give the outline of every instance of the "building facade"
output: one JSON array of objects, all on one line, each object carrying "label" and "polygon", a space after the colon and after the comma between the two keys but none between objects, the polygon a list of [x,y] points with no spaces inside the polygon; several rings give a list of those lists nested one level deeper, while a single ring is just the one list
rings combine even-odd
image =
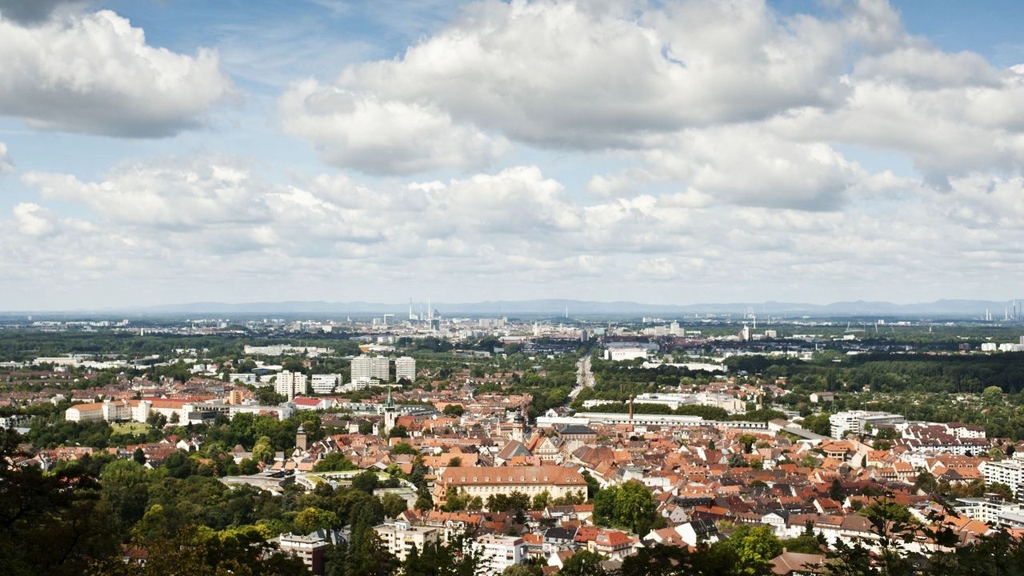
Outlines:
[{"label": "building facade", "polygon": [[446,503],[448,490],[452,488],[471,497],[479,496],[485,502],[489,497],[501,494],[506,495],[519,492],[532,497],[547,491],[552,499],[556,499],[579,493],[586,495],[586,481],[575,469],[552,465],[538,466],[494,467],[448,467],[435,482],[434,501],[439,506]]},{"label": "building facade", "polygon": [[299,372],[295,372],[283,371],[277,375],[275,383],[275,391],[284,396],[289,400],[293,399],[296,395],[300,395],[306,393],[307,376]]},{"label": "building facade", "polygon": [[416,375],[416,360],[411,357],[400,357],[395,360],[395,373],[396,382],[404,378],[411,382],[415,381]]},{"label": "building facade", "polygon": [[390,381],[390,360],[386,357],[370,356],[362,355],[353,359],[351,363],[351,381],[377,379],[384,382]]},{"label": "building facade", "polygon": [[528,546],[525,540],[520,537],[497,535],[485,535],[477,538],[474,542],[472,548],[478,560],[477,575],[489,575],[500,574],[510,566],[524,563],[527,558],[527,550]]},{"label": "building facade", "polygon": [[405,562],[414,545],[418,551],[422,551],[427,544],[439,542],[441,532],[439,528],[430,526],[415,526],[404,520],[396,520],[373,527],[381,540],[384,548],[401,562]]}]

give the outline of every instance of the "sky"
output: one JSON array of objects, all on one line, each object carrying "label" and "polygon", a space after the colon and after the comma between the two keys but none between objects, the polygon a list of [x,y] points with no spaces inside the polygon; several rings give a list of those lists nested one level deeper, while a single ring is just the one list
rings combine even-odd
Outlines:
[{"label": "sky", "polygon": [[212,301],[234,303],[283,301],[466,302],[555,298],[673,304],[776,301],[822,303],[850,300],[924,302],[945,298],[1004,300],[1022,296],[1024,252],[1024,3],[1013,1],[891,0],[491,0],[460,2],[449,0],[0,0],[0,310],[81,310]]}]

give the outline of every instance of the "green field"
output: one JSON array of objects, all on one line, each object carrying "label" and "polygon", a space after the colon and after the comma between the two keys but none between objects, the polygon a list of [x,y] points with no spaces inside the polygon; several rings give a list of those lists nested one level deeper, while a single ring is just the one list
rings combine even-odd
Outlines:
[{"label": "green field", "polygon": [[115,423],[111,425],[112,430],[114,434],[141,434],[146,432],[151,428],[148,424],[136,422],[128,422],[124,423]]}]

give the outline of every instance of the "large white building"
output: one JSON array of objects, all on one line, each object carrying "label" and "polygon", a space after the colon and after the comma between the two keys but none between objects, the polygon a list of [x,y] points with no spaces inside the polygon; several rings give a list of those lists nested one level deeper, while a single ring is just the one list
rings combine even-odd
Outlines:
[{"label": "large white building", "polygon": [[413,357],[400,357],[395,360],[396,381],[399,381],[404,378],[411,382],[415,381],[416,377],[416,361]]},{"label": "large white building", "polygon": [[472,548],[479,562],[477,569],[477,574],[484,575],[500,574],[509,567],[516,564],[522,564],[526,562],[528,545],[522,537],[495,535],[491,534],[478,537],[473,543]]},{"label": "large white building", "polygon": [[335,391],[335,389],[343,383],[343,377],[339,374],[315,374],[311,376],[310,383],[312,389],[315,394],[329,394]]},{"label": "large white building", "polygon": [[300,395],[306,393],[307,376],[299,372],[295,372],[283,371],[277,375],[275,383],[275,391],[284,396],[289,400],[293,399],[296,395]]},{"label": "large white building", "polygon": [[842,438],[846,433],[851,432],[859,434],[864,432],[868,427],[875,429],[881,426],[892,426],[906,422],[905,416],[882,412],[875,412],[859,410],[853,410],[832,414],[829,419],[831,427],[831,436],[835,438]]},{"label": "large white building", "polygon": [[351,381],[377,379],[384,382],[390,381],[390,362],[387,357],[371,356],[362,355],[353,359],[351,363]]},{"label": "large white building", "polygon": [[986,484],[1000,483],[1009,487],[1016,498],[1020,501],[1024,496],[1024,461],[1015,458],[999,461],[988,461],[984,462],[979,466],[979,470],[983,475]]},{"label": "large white building", "polygon": [[1024,505],[1005,501],[998,497],[982,497],[980,498],[957,498],[956,503],[956,511],[974,520],[978,520],[994,527],[1001,528],[1015,529],[1024,528]]}]

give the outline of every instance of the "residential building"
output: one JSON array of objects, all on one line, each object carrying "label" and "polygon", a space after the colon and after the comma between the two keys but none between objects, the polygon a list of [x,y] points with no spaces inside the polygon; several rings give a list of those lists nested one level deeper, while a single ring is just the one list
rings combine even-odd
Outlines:
[{"label": "residential building", "polygon": [[283,371],[277,375],[275,383],[275,391],[290,400],[296,396],[306,393],[307,376],[299,372],[295,372]]},{"label": "residential building", "polygon": [[526,561],[528,545],[524,539],[520,537],[496,535],[485,535],[477,538],[472,545],[473,550],[478,559],[477,575],[489,575],[500,574],[509,567],[516,564],[522,564]]},{"label": "residential building", "polygon": [[384,382],[390,381],[390,360],[386,357],[360,355],[351,361],[351,381],[377,379]]},{"label": "residential building", "polygon": [[414,545],[418,551],[422,551],[428,543],[439,543],[441,531],[438,527],[428,526],[416,526],[405,520],[387,521],[373,528],[381,540],[384,548],[401,562],[405,562]]},{"label": "residential building", "polygon": [[957,498],[955,507],[956,511],[973,520],[978,520],[996,528],[1019,529],[1024,527],[1024,505],[1008,502],[997,496],[990,495],[982,498]]},{"label": "residential building", "polygon": [[978,467],[984,477],[986,484],[1000,483],[1009,487],[1016,498],[1020,499],[1024,498],[1024,461],[1016,458],[998,461],[985,461]]},{"label": "residential building", "polygon": [[320,576],[324,575],[325,565],[324,553],[329,542],[320,534],[315,532],[308,535],[283,534],[279,537],[278,542],[281,550],[300,558],[313,575]]},{"label": "residential building", "polygon": [[416,360],[411,357],[398,357],[395,361],[396,382],[404,378],[412,383],[416,378]]}]

